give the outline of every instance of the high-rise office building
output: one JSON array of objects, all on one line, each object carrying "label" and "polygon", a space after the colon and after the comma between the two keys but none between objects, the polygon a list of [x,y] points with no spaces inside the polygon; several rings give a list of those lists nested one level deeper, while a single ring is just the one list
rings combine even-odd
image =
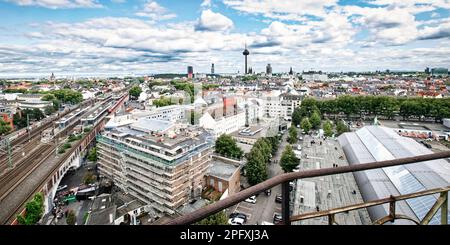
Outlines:
[{"label": "high-rise office building", "polygon": [[269,63],[266,67],[266,74],[268,75],[272,75],[272,68],[270,64]]},{"label": "high-rise office building", "polygon": [[193,67],[192,66],[188,66],[187,69],[187,77],[190,79],[194,78],[193,77]]},{"label": "high-rise office building", "polygon": [[214,74],[215,72],[214,67],[214,63],[212,63],[211,68],[211,74]]},{"label": "high-rise office building", "polygon": [[446,68],[432,68],[431,70],[431,74],[432,76],[436,76],[447,77],[448,75],[448,69]]}]

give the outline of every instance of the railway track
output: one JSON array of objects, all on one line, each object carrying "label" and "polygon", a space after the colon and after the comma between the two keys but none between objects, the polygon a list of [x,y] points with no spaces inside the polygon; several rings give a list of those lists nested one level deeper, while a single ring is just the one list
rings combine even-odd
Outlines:
[{"label": "railway track", "polygon": [[[18,182],[12,188],[8,189],[8,193],[12,191],[15,187],[31,174],[33,170],[40,166],[41,163],[45,162],[48,158],[48,157],[52,155],[51,152],[54,151],[50,148],[48,148],[40,155],[44,155],[47,154],[43,159],[36,161],[37,163],[32,165],[28,168],[31,168],[27,173],[26,175],[22,176]],[[11,223],[24,207],[26,203],[30,198],[24,198],[17,206],[14,211],[10,213],[5,221],[1,221],[5,224],[11,224]],[[27,196],[31,196],[39,191],[41,187],[41,185],[36,185],[31,191],[27,193]],[[54,169],[49,173],[47,174],[45,180],[53,173]],[[7,194],[6,192],[2,197],[3,198],[8,195]],[[58,167],[57,165],[55,169]]]},{"label": "railway track", "polygon": [[[37,169],[41,165],[50,158],[55,149],[55,144],[40,144],[37,149],[27,156],[15,167],[11,171],[7,172],[4,176],[0,176],[0,202],[4,199],[19,185]],[[41,189],[54,173],[60,166],[60,164],[55,164],[45,175],[39,182],[40,183],[35,185],[24,195],[27,197],[20,201],[8,215],[8,218],[0,221],[5,224],[11,224],[15,219],[16,215],[20,213],[24,208],[27,201],[32,198],[33,194],[39,192]],[[80,119],[90,111],[82,114],[81,116],[70,125],[56,136],[55,137],[67,136],[80,122]],[[58,160],[61,162],[65,161],[77,148],[81,141],[80,141],[75,145]],[[103,117],[100,121],[104,121]]]},{"label": "railway track", "polygon": [[[61,114],[57,117],[50,121],[45,123],[34,129],[30,132],[30,136],[27,134],[22,135],[21,137],[16,139],[11,142],[11,147],[14,147],[18,145],[22,145],[22,147],[29,149],[30,146],[36,146],[40,139],[41,132],[53,126],[54,121],[59,119],[83,106],[91,104],[92,101],[88,101],[83,103],[79,106],[69,110]],[[4,174],[8,170],[9,160],[7,154],[2,154],[0,157],[0,176]],[[18,159],[20,161],[21,156],[22,152],[29,152],[23,150],[21,151],[13,150],[11,158],[13,165],[16,165]]]},{"label": "railway track", "polygon": [[[34,149],[31,153],[20,159],[10,171],[6,171],[0,178],[0,202],[4,199],[19,185],[28,177],[40,166],[50,158],[53,154],[56,146],[54,142],[44,144],[40,142],[40,137],[37,137],[34,141],[30,141],[27,145],[27,149]],[[14,220],[16,215],[24,208],[25,204],[34,193],[38,192],[43,185],[47,180],[59,166],[57,163],[52,169],[52,170],[47,173],[45,178],[29,192],[25,195],[28,197],[23,199],[9,216],[7,220],[2,220],[1,222],[8,224]],[[62,131],[55,136],[59,138],[69,135],[73,130],[80,123],[80,119],[77,119]],[[64,154],[61,160],[66,159],[73,151],[77,147],[72,147],[70,151]],[[80,118],[86,114],[85,112]],[[22,152],[18,152],[19,156]]]},{"label": "railway track", "polygon": [[[4,199],[9,193],[27,177],[31,174],[31,173],[39,164],[48,159],[48,158],[54,150],[54,146],[50,145],[39,145],[35,151],[34,151],[26,157],[25,156],[24,160],[20,162],[22,163],[17,165],[14,171],[10,171],[0,177],[0,201]],[[22,174],[16,174],[18,173],[24,173]]]},{"label": "railway track", "polygon": [[[83,107],[87,105],[91,105],[95,103],[97,101],[95,100],[90,100],[82,102],[79,105],[74,108],[68,110],[63,112],[58,116],[41,125],[36,128],[32,129],[30,133],[30,139],[37,136],[38,135],[44,130],[48,128],[53,125],[54,121],[60,119],[70,113],[76,110],[81,107]],[[11,141],[11,147],[25,143],[28,139],[28,134],[23,134],[22,136],[18,138]],[[7,154],[4,154],[0,155],[2,157]]]}]

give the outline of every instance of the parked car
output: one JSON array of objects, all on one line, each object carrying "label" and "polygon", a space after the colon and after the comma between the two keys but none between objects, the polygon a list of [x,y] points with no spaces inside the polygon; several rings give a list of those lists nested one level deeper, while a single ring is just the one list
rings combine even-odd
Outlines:
[{"label": "parked car", "polygon": [[283,199],[281,194],[277,194],[279,195],[276,195],[275,202],[278,203],[282,203],[282,201]]},{"label": "parked car", "polygon": [[247,222],[247,215],[242,213],[233,213],[231,214],[230,214],[229,218],[231,219],[236,218],[240,218],[244,220],[244,223]]},{"label": "parked car", "polygon": [[228,224],[233,225],[243,225],[244,223],[244,219],[236,217],[237,218],[232,218],[228,220]]},{"label": "parked car", "polygon": [[273,223],[275,224],[279,224],[282,223],[282,218],[281,214],[277,213],[274,213],[273,219]]},{"label": "parked car", "polygon": [[256,196],[252,196],[248,198],[244,201],[246,202],[254,204],[256,204]]},{"label": "parked car", "polygon": [[301,151],[302,149],[301,145],[297,145],[297,150]]}]

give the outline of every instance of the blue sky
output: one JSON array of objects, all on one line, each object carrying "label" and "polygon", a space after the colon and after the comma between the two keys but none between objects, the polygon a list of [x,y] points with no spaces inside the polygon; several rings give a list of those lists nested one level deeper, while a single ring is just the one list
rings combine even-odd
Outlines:
[{"label": "blue sky", "polygon": [[246,42],[251,52],[250,65],[257,71],[263,71],[266,64],[271,62],[274,72],[287,72],[291,66],[296,71],[313,69],[327,71],[361,71],[387,69],[396,70],[423,70],[426,66],[450,67],[450,0],[287,0],[281,1],[259,0],[49,0],[0,0],[0,15],[2,19],[0,26],[0,76],[23,75],[47,75],[52,72],[58,75],[85,74],[142,74],[171,72],[184,73],[187,65],[193,65],[195,72],[208,72],[213,61],[217,73],[243,72],[242,48]]}]

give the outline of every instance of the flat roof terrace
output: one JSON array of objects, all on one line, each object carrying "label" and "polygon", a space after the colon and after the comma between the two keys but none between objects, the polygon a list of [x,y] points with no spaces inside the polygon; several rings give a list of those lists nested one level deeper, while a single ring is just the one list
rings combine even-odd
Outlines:
[{"label": "flat roof terrace", "polygon": [[[356,182],[352,173],[344,173],[346,174],[333,175],[297,180],[297,184],[294,190],[294,200],[293,215],[305,213],[319,210],[327,210],[364,202]],[[306,135],[302,144],[302,157],[300,165],[300,171],[324,168],[332,168],[334,163],[340,166],[348,166],[345,155],[337,141],[333,139],[327,139],[327,140],[316,138]],[[371,224],[371,220],[366,208],[336,215],[336,223],[341,224],[352,225]],[[328,217],[320,217],[318,218],[294,222],[292,224],[302,224],[311,225],[328,224]],[[316,144],[310,144],[313,139]]]}]

